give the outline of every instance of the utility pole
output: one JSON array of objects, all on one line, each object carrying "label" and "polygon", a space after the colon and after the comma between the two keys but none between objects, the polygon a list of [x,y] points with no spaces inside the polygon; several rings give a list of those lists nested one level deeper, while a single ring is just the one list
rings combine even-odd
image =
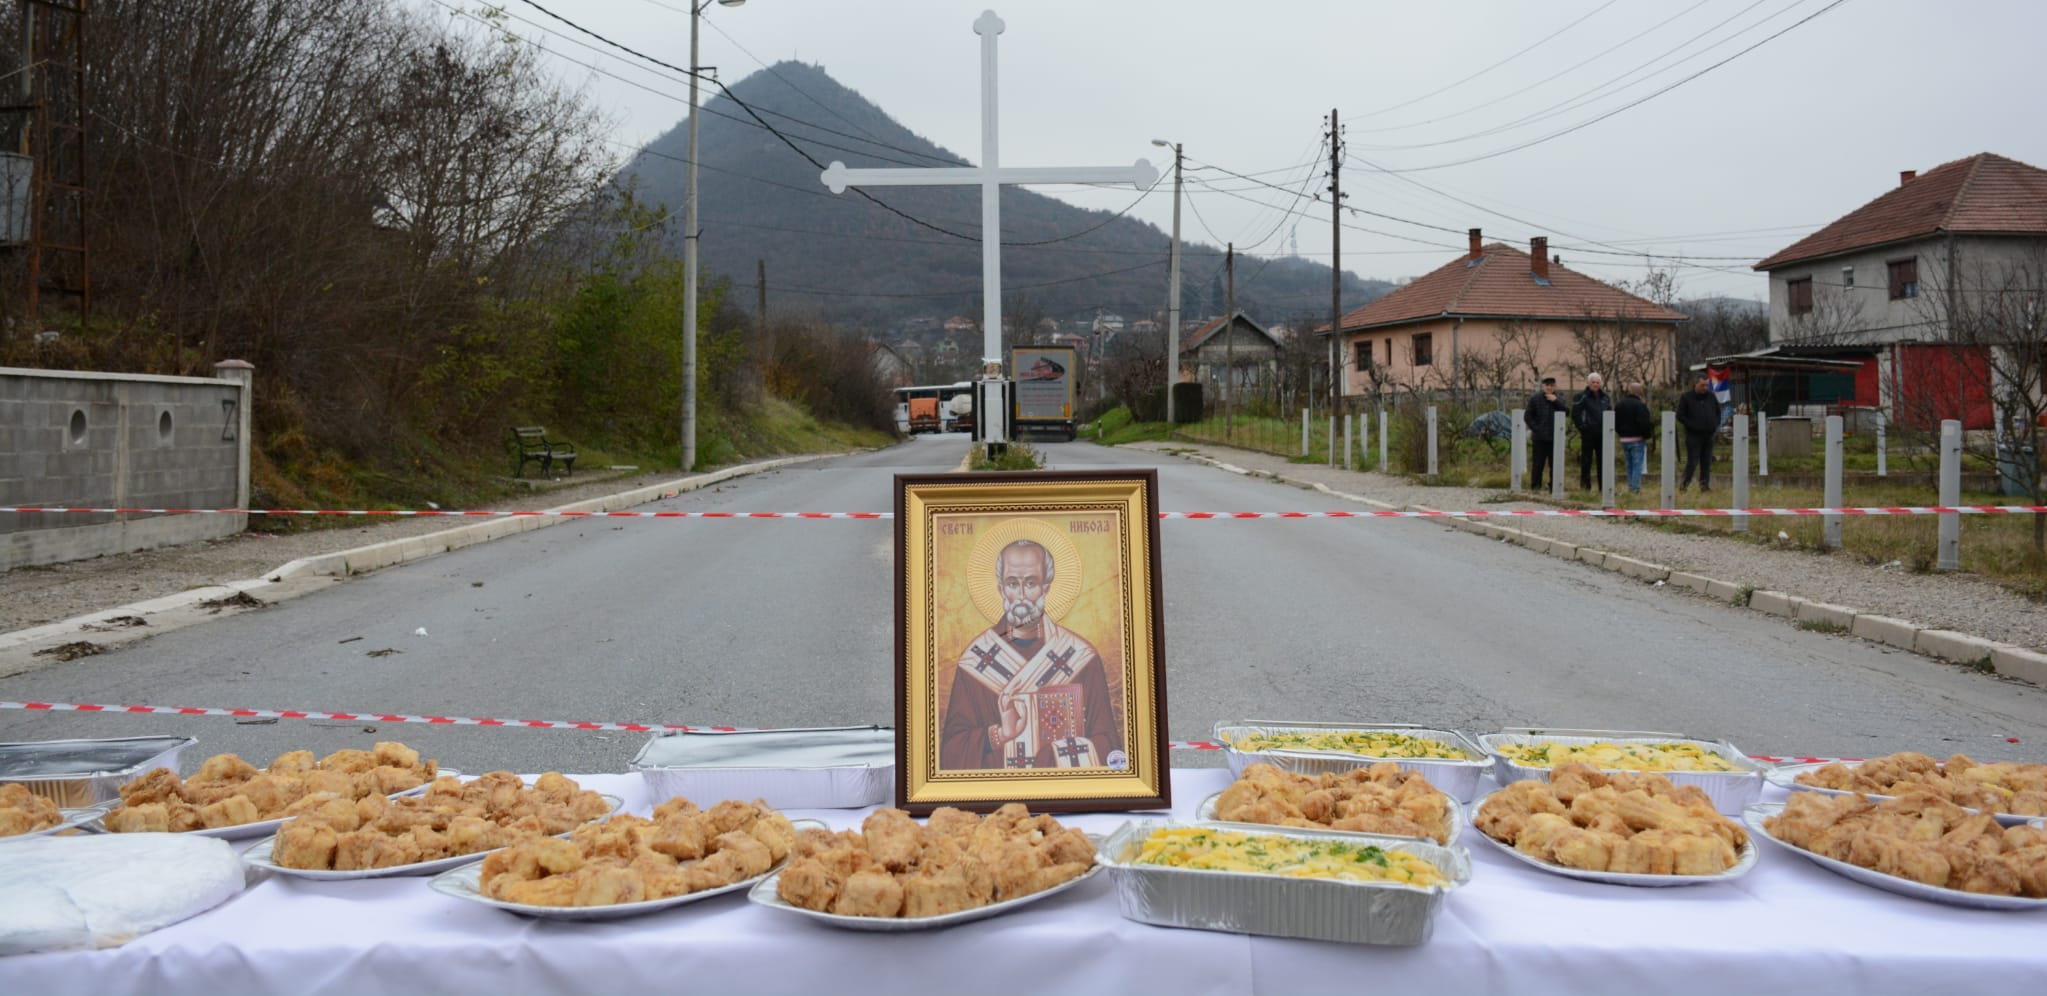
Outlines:
[{"label": "utility pole", "polygon": [[764,332],[767,320],[767,285],[764,258],[757,258],[757,324]]},{"label": "utility pole", "polygon": [[1330,189],[1332,209],[1332,245],[1331,326],[1329,352],[1329,386],[1332,415],[1340,399],[1339,372],[1339,345],[1341,316],[1341,206],[1342,195],[1340,190],[1341,134],[1337,109],[1333,107],[1329,118],[1330,174]]},{"label": "utility pole", "polygon": [[1224,385],[1224,399],[1226,415],[1226,439],[1233,439],[1234,391],[1234,320],[1236,311],[1234,303],[1234,247],[1231,241],[1226,248],[1226,303],[1224,328],[1226,357]]},{"label": "utility pole", "polygon": [[[1170,143],[1174,151],[1174,198],[1172,243],[1169,264],[1169,289],[1165,383],[1166,397],[1166,422],[1175,425],[1174,387],[1177,381],[1179,361],[1181,310],[1181,260],[1180,215],[1183,157],[1181,143]],[[1164,141],[1154,139],[1153,144],[1159,146],[1167,145]]]}]

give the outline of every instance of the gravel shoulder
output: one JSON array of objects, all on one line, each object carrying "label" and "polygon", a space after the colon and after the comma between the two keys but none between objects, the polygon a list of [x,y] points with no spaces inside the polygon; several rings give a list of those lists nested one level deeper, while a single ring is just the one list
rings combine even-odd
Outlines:
[{"label": "gravel shoulder", "polygon": [[[2047,609],[1992,582],[1969,574],[1921,574],[1860,564],[1848,558],[1795,549],[1776,549],[1744,540],[1664,531],[1642,521],[1598,518],[1549,518],[1513,522],[1515,529],[1730,582],[1902,618],[1924,626],[1952,630],[2036,650],[2047,649]],[[1293,463],[1271,454],[1174,440],[1127,444],[1156,452],[1188,454],[1308,486],[1315,485],[1399,507],[1421,506],[1441,510],[1478,509],[1536,509],[1554,506],[1532,501],[1497,502],[1500,491],[1458,487],[1429,487],[1395,475]]]},{"label": "gravel shoulder", "polygon": [[[362,520],[362,525],[284,533],[265,532],[265,518],[251,517],[251,530],[231,537],[60,564],[18,568],[0,573],[0,634],[189,590],[262,577],[293,560],[450,529],[465,523],[435,517]],[[531,493],[487,506],[491,508],[549,508],[676,480],[677,474],[599,473],[583,475],[572,482],[544,482]]]}]

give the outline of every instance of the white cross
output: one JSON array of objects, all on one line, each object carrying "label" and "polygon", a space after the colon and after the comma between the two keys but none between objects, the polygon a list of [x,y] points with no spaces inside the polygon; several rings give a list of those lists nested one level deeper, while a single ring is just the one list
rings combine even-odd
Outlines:
[{"label": "white cross", "polygon": [[[989,9],[974,22],[974,31],[981,36],[982,157],[979,167],[897,168],[850,169],[836,160],[822,173],[822,181],[835,194],[854,186],[979,185],[982,189],[983,323],[984,334],[983,379],[1001,380],[1000,185],[1008,184],[1051,183],[1129,183],[1142,190],[1156,182],[1159,172],[1144,158],[1127,167],[1080,167],[1002,168],[998,154],[997,39],[1005,24]],[[977,436],[987,441],[1003,441],[1001,417],[981,419],[990,426],[976,425]],[[983,411],[1001,411],[1000,406],[986,405]]]}]

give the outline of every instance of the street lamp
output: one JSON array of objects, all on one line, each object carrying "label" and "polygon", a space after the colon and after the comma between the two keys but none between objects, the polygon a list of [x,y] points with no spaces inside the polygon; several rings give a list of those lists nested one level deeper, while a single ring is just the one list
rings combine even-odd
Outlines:
[{"label": "street lamp", "polygon": [[1177,380],[1179,361],[1181,243],[1180,238],[1180,211],[1183,149],[1180,144],[1154,138],[1152,145],[1164,148],[1170,147],[1174,152],[1174,198],[1172,243],[1169,262],[1168,345],[1167,353],[1168,363],[1166,374],[1166,419],[1169,424],[1174,422],[1174,387]]},{"label": "street lamp", "polygon": [[694,468],[697,455],[697,340],[698,250],[697,194],[699,149],[698,140],[698,63],[700,14],[713,2],[730,7],[742,5],[746,0],[691,0],[687,155],[684,215],[684,259],[685,269],[683,351],[683,391],[681,421],[682,469],[685,473]]}]

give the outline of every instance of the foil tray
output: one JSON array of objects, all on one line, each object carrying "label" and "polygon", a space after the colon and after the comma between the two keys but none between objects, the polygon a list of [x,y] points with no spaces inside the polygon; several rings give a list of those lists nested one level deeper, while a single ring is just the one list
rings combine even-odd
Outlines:
[{"label": "foil tray", "polygon": [[1549,873],[1590,882],[1641,887],[1676,887],[1729,881],[1742,877],[1752,870],[1759,861],[1759,850],[1751,838],[1737,853],[1737,863],[1728,869],[1712,875],[1666,875],[1611,872],[1572,868],[1544,861],[1517,850],[1513,846],[1475,829],[1475,835],[1514,860]]},{"label": "foil tray", "polygon": [[130,738],[58,740],[0,744],[0,782],[19,782],[32,793],[53,799],[62,807],[80,808],[119,800],[119,786],[159,766],[177,770],[181,753],[198,741],[190,737],[155,736]]},{"label": "foil tray", "polygon": [[1719,813],[1739,817],[1744,807],[1760,799],[1766,765],[1752,759],[1727,742],[1684,737],[1670,734],[1574,730],[1514,730],[1479,736],[1478,741],[1492,757],[1495,779],[1501,787],[1516,781],[1533,779],[1548,780],[1550,768],[1521,765],[1508,759],[1497,750],[1500,745],[1551,742],[1581,746],[1599,742],[1628,743],[1692,743],[1735,764],[1739,770],[1727,772],[1659,771],[1647,772],[1624,769],[1605,769],[1610,774],[1626,770],[1635,774],[1653,773],[1665,776],[1675,785],[1696,785],[1710,797]]},{"label": "foil tray", "polygon": [[998,916],[1069,890],[1096,876],[1103,868],[1097,863],[1079,876],[1035,893],[957,912],[923,917],[900,917],[892,918],[844,915],[812,910],[785,902],[778,894],[779,870],[755,884],[748,894],[749,900],[758,905],[802,916],[833,927],[866,932],[908,932],[941,928]]},{"label": "foil tray", "polygon": [[1284,876],[1131,864],[1145,837],[1161,827],[1200,826],[1241,831],[1245,825],[1176,821],[1126,822],[1101,845],[1102,860],[1117,883],[1119,906],[1126,919],[1164,926],[1375,945],[1418,945],[1432,933],[1434,916],[1448,893],[1470,883],[1470,856],[1462,847],[1445,847],[1408,838],[1256,826],[1258,834],[1371,843],[1387,850],[1408,852],[1434,862],[1451,880],[1450,886],[1421,889],[1401,884],[1302,879]]},{"label": "foil tray", "polygon": [[[1207,796],[1196,810],[1195,819],[1241,829],[1261,831],[1274,829],[1273,825],[1221,820],[1215,813],[1221,792]],[[1469,819],[1463,806],[1454,798],[1448,798],[1449,828],[1446,841],[1440,843],[1444,846],[1455,845]],[[1399,836],[1394,835],[1326,828],[1328,832],[1363,837]],[[1430,843],[1438,843],[1432,838],[1402,838],[1423,840]]]},{"label": "foil tray", "polygon": [[[1214,740],[1223,747],[1232,775],[1240,775],[1244,765],[1259,762],[1269,763],[1284,770],[1311,775],[1342,772],[1391,760],[1404,770],[1415,771],[1456,801],[1469,802],[1476,794],[1478,782],[1491,763],[1486,750],[1461,732],[1399,724],[1349,724],[1291,721],[1243,720],[1216,724]],[[1230,736],[1249,733],[1326,732],[1332,731],[1397,733],[1440,740],[1470,752],[1472,760],[1393,758],[1374,757],[1346,752],[1297,750],[1243,751],[1231,744]]]},{"label": "foil tray", "polygon": [[[1829,763],[1841,763],[1848,767],[1854,767],[1858,762],[1819,762],[1781,765],[1775,767],[1765,773],[1765,779],[1771,784],[1789,791],[1811,792],[1826,795],[1861,795],[1875,802],[1890,801],[1897,796],[1851,790],[1842,790],[1804,784],[1795,781],[1798,775],[1819,769]],[[1993,816],[2002,827],[2026,825],[2039,818],[2004,812],[1992,812]],[[1978,812],[1982,810],[1964,806],[1971,812]]]},{"label": "foil tray", "polygon": [[[1805,858],[1835,873],[1869,886],[1899,895],[1957,907],[2001,911],[2032,911],[2047,910],[2047,899],[1990,895],[1927,885],[1821,855],[1774,837],[1764,825],[1764,820],[1781,812],[1784,804],[1752,804],[1744,809],[1743,817],[1753,834],[1769,840],[1776,846]],[[2036,826],[2047,821],[2032,821]]]},{"label": "foil tray", "polygon": [[[348,881],[386,877],[416,876],[434,874],[475,861],[497,849],[493,849],[385,868],[343,870],[289,868],[276,863],[270,858],[277,837],[273,836],[251,847],[240,856],[245,864],[277,874],[315,881]],[[610,808],[606,818],[623,809],[623,799],[606,794],[602,796]],[[566,838],[568,833],[555,836]]]},{"label": "foil tray", "polygon": [[[690,904],[749,888],[778,871],[787,861],[787,856],[768,871],[732,884],[671,897],[602,906],[547,906],[509,902],[482,893],[480,885],[482,861],[478,860],[436,875],[428,884],[436,891],[455,898],[478,903],[516,914],[535,918],[575,921],[611,920],[641,915]],[[809,828],[828,829],[824,823],[814,820],[793,820],[792,825],[799,830]]]},{"label": "foil tray", "polygon": [[631,769],[641,773],[655,801],[683,795],[706,808],[722,800],[760,800],[777,809],[864,808],[890,802],[895,782],[895,733],[890,727],[855,727],[729,732],[678,732],[655,735],[632,760]]}]

